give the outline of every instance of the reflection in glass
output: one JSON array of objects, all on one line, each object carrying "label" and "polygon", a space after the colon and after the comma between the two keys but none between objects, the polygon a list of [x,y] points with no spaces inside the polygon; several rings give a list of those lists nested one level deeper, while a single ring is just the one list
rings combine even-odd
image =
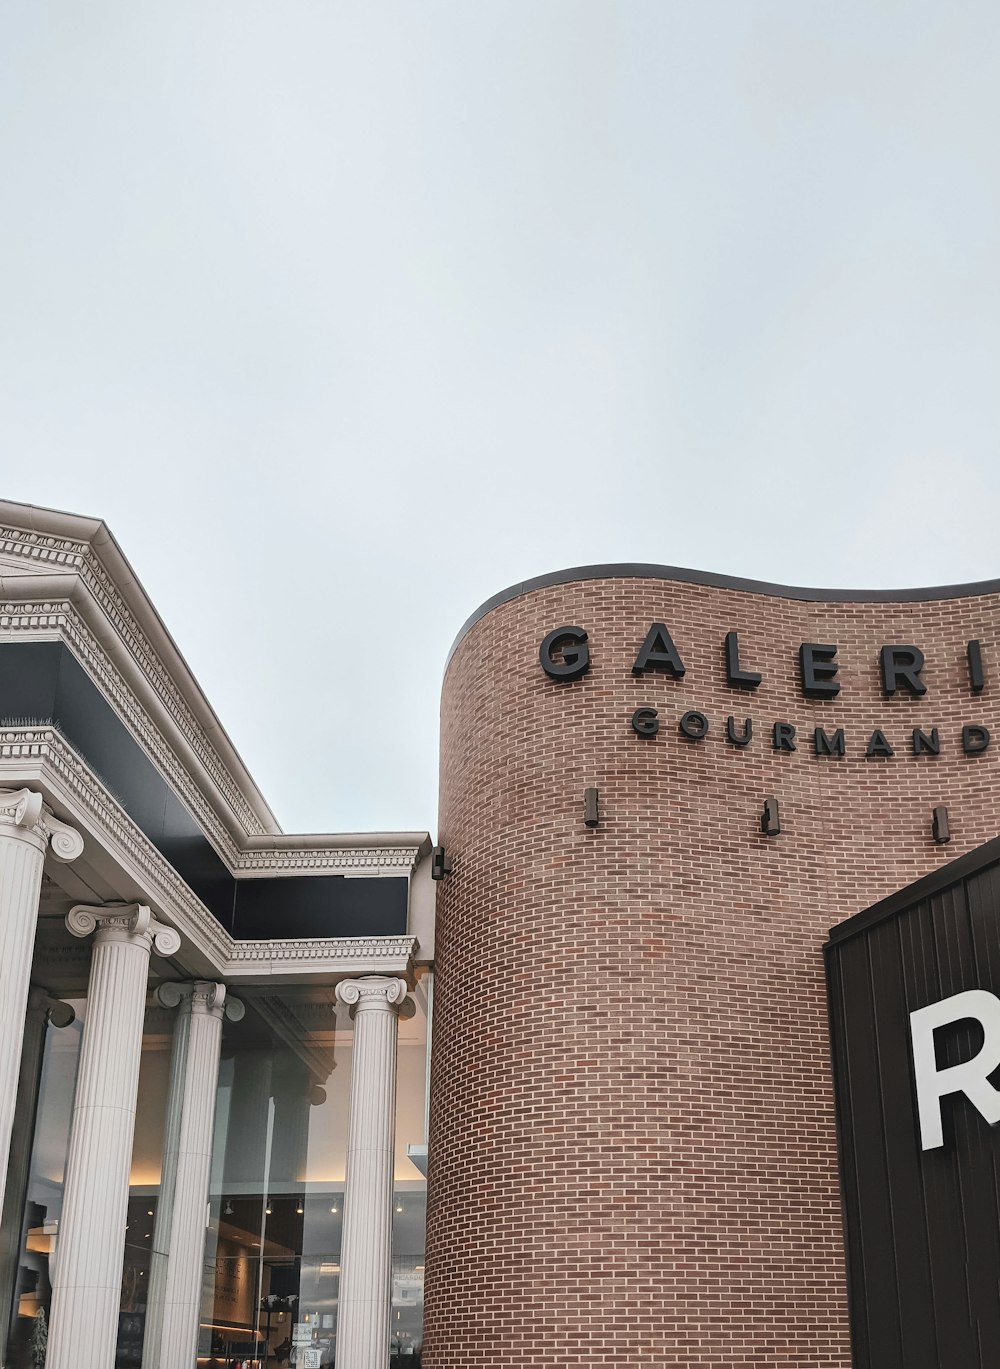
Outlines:
[{"label": "reflection in glass", "polygon": [[[353,1031],[348,1008],[336,1003],[333,986],[270,986],[239,988],[248,1012],[241,1023],[225,1021],[213,1151],[202,1314],[198,1346],[199,1364],[258,1369],[308,1368],[334,1365]],[[21,1118],[30,1152],[23,1207],[8,1224],[10,1321],[5,1369],[35,1369],[42,1361],[51,1294],[49,1275],[58,1237],[74,1090],[87,1000],[73,997],[76,1020],[70,1027],[43,1029],[37,1106],[28,1098]],[[392,1265],[391,1364],[418,1369],[420,1361],[425,1208],[427,1039],[431,976],[424,972],[415,983],[413,1017],[399,1019]],[[127,1214],[116,1369],[140,1369],[146,1317],[152,1243],[159,1190],[175,1011],[151,1002],[146,1012]]]},{"label": "reflection in glass", "polygon": [[[83,997],[66,1000],[75,1012],[75,1021],[66,1028],[47,1027],[23,1213],[20,1248],[6,1359],[7,1369],[34,1369],[42,1363],[51,1304],[51,1270],[57,1250],[77,1070],[87,1003]],[[116,1369],[138,1369],[141,1359],[151,1238],[159,1185],[171,1024],[162,1008],[147,1008],[144,1027],[126,1227]]]},{"label": "reflection in glass", "polygon": [[[337,1003],[332,985],[239,990],[248,1010],[240,1023],[225,1022],[213,1156],[204,1307],[199,1343],[199,1361],[226,1369],[321,1368],[335,1363],[344,1184],[353,1030],[347,1007]],[[422,1299],[424,1180],[407,1155],[407,1147],[423,1143],[426,1063],[426,992],[418,983],[416,1016],[400,1022],[396,1141],[393,1288],[394,1357],[418,1369]]]},{"label": "reflection in glass", "polygon": [[[42,1054],[36,1101],[31,1083],[22,1077],[14,1128],[31,1127],[34,1111],[34,1125],[23,1202],[20,1195],[8,1191],[5,1218],[17,1233],[12,1243],[10,1271],[5,1270],[4,1338],[7,1344],[6,1363],[9,1369],[31,1369],[43,1362],[51,1300],[50,1267],[57,1243],[72,1106],[86,1004],[84,999],[73,999],[75,1021],[64,1029],[48,1026],[40,1019]],[[32,1049],[26,1030],[25,1051]]]}]

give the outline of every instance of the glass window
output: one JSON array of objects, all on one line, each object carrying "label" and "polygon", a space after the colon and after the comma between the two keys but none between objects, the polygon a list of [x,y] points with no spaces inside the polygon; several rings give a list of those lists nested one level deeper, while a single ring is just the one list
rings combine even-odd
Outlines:
[{"label": "glass window", "polygon": [[390,1365],[418,1369],[422,1340],[426,1191],[429,1030],[434,976],[425,970],[418,979],[412,996],[416,1011],[410,1019],[400,1019],[397,1065],[397,1110],[392,1241],[392,1304],[390,1324]]},{"label": "glass window", "polygon": [[[224,1021],[210,1186],[202,1316],[198,1344],[198,1363],[234,1369],[318,1369],[335,1363],[345,1169],[354,1028],[347,1008],[337,1003],[333,986],[239,986],[247,1011],[241,1022]],[[36,1369],[43,1361],[51,1303],[50,1267],[58,1242],[73,1099],[87,1004],[75,979],[75,996],[62,992],[76,1014],[73,1024],[58,1029],[38,1017],[33,1057],[26,1048],[23,1067],[38,1085],[22,1086],[15,1129],[24,1150],[16,1184],[9,1185],[0,1252],[0,1282],[6,1369]],[[428,1040],[433,976],[425,970],[416,980],[413,1015],[399,1018],[392,1244],[391,1352],[393,1365],[419,1367],[423,1300]],[[175,1010],[160,1008],[151,995],[145,1016],[125,1239],[116,1369],[140,1369],[161,1169]]]},{"label": "glass window", "polygon": [[[333,986],[241,987],[238,992],[248,1008],[242,1022],[225,1022],[213,1155],[204,1306],[199,1343],[199,1362],[225,1369],[318,1369],[335,1363],[343,1205],[353,1031],[348,1009],[336,1001]],[[399,1023],[393,1272],[393,1353],[414,1369],[419,1365],[425,1196],[424,1164],[427,994],[425,983],[418,984],[416,1015]]]},{"label": "glass window", "polygon": [[[75,1012],[75,1021],[65,1028],[46,1027],[32,1143],[24,1193],[16,1270],[14,1271],[6,1369],[34,1369],[43,1362],[51,1304],[51,1267],[58,1243],[75,1084],[87,1004],[85,998],[64,999]],[[147,1009],[140,1066],[136,1127],[131,1169],[116,1369],[138,1369],[141,1361],[150,1249],[159,1183],[171,1024],[162,1008]],[[22,1101],[30,1122],[31,1099],[25,1091]]]},{"label": "glass window", "polygon": [[[51,1301],[50,1267],[58,1239],[72,1108],[86,1002],[81,998],[68,1000],[76,1019],[64,1029],[46,1025],[43,1015],[27,1025],[11,1155],[23,1143],[28,1161],[17,1177],[11,1164],[5,1198],[4,1229],[3,1310],[7,1369],[32,1369],[43,1363]],[[40,1072],[36,1073],[29,1061],[35,1051],[40,1057]],[[32,1028],[40,1035],[32,1041]]]}]

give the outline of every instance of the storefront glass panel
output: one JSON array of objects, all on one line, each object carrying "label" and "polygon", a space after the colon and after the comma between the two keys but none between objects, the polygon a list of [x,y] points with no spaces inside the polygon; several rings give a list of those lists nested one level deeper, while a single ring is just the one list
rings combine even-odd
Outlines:
[{"label": "storefront glass panel", "polygon": [[[243,1021],[225,1023],[213,1155],[204,1307],[199,1342],[199,1361],[223,1369],[321,1368],[335,1363],[346,1151],[351,1080],[353,1028],[347,1007],[337,1003],[333,986],[268,988],[240,987],[247,1010]],[[417,1369],[422,1293],[424,1179],[406,1152],[425,1141],[426,991],[418,989],[416,1015],[400,1021],[394,1205],[393,1321],[399,1330],[392,1349]]]},{"label": "storefront glass panel", "polygon": [[[46,1023],[44,1014],[26,1028],[25,1057],[29,1056],[37,1043],[41,1056],[40,1071],[22,1068],[12,1144],[12,1154],[26,1128],[28,1135],[23,1138],[29,1154],[26,1171],[16,1176],[13,1164],[9,1172],[4,1214],[2,1290],[7,1369],[33,1369],[43,1364],[51,1303],[51,1265],[58,1242],[70,1124],[86,1001],[81,998],[67,1000],[75,1021],[61,1029]],[[30,1038],[32,1027],[43,1035],[36,1044]]]}]

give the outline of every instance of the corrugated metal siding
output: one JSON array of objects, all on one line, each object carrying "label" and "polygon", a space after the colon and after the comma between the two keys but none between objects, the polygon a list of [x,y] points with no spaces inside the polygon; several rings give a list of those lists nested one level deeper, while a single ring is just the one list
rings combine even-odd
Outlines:
[{"label": "corrugated metal siding", "polygon": [[[903,907],[897,894],[884,918],[873,920],[871,912],[833,931],[827,950],[833,1060],[840,1141],[854,1354],[857,1369],[994,1369],[1000,1364],[1000,1127],[992,1129],[961,1094],[942,1099],[945,1146],[921,1152],[909,1038],[909,1013],[965,989],[981,988],[1000,995],[1000,866],[994,863]],[[955,1064],[973,1056],[982,1044],[981,1028],[970,1022],[937,1033],[939,1065]],[[925,893],[926,881],[913,890]]]}]

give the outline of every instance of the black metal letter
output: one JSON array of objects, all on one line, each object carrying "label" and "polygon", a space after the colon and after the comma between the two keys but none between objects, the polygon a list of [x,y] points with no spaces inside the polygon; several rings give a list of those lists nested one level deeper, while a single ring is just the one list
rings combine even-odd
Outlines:
[{"label": "black metal letter", "polygon": [[964,754],[970,755],[982,753],[988,748],[991,739],[989,730],[985,726],[977,725],[965,725],[962,731],[962,742]]},{"label": "black metal letter", "polygon": [[734,687],[750,690],[756,689],[761,682],[762,676],[756,672],[742,670],[740,665],[738,635],[736,631],[731,631],[726,634],[725,645],[727,676],[729,684]]},{"label": "black metal letter", "polygon": [[814,732],[814,747],[816,756],[828,756],[835,755],[839,758],[843,758],[846,753],[846,747],[845,736],[843,728],[838,728],[831,738],[822,727],[817,727]]},{"label": "black metal letter", "polygon": [[707,735],[709,728],[709,721],[704,714],[696,710],[689,710],[683,714],[679,722],[679,731],[686,737],[693,740],[701,740]]},{"label": "black metal letter", "polygon": [[940,747],[939,728],[933,727],[929,735],[920,728],[913,729],[912,737],[913,755],[918,756],[923,754],[936,755],[940,754]]},{"label": "black metal letter", "polygon": [[665,671],[677,680],[685,675],[685,668],[665,624],[654,623],[650,628],[632,668],[632,673],[637,676],[647,669],[655,669]]},{"label": "black metal letter", "polygon": [[967,642],[967,654],[970,684],[970,688],[973,693],[977,693],[983,690],[985,682],[981,647],[981,643],[977,640]]},{"label": "black metal letter", "polygon": [[589,669],[590,659],[587,632],[578,627],[564,626],[549,633],[544,639],[540,648],[540,665],[550,677],[559,680],[571,680],[582,676]]},{"label": "black metal letter", "polygon": [[866,749],[866,759],[883,757],[890,758],[894,756],[894,751],[881,729],[875,729],[872,733]]},{"label": "black metal letter", "polygon": [[727,719],[726,730],[727,740],[736,747],[742,748],[748,746],[752,739],[753,726],[751,717],[746,718],[742,734],[738,734],[735,729],[735,719],[731,714]]},{"label": "black metal letter", "polygon": [[883,686],[886,695],[891,696],[895,694],[901,683],[915,696],[923,696],[926,692],[926,686],[920,677],[925,658],[921,650],[911,645],[882,646],[880,655]]},{"label": "black metal letter", "polygon": [[653,737],[658,733],[660,725],[658,719],[658,710],[652,707],[638,708],[632,715],[631,726],[638,735],[645,737]]},{"label": "black metal letter", "polygon": [[794,752],[796,748],[795,738],[796,728],[792,725],[777,721],[773,726],[773,750]]},{"label": "black metal letter", "polygon": [[802,691],[806,696],[820,698],[830,698],[839,693],[841,686],[835,678],[839,668],[835,660],[837,649],[836,645],[824,645],[804,642],[800,647],[800,674]]}]

